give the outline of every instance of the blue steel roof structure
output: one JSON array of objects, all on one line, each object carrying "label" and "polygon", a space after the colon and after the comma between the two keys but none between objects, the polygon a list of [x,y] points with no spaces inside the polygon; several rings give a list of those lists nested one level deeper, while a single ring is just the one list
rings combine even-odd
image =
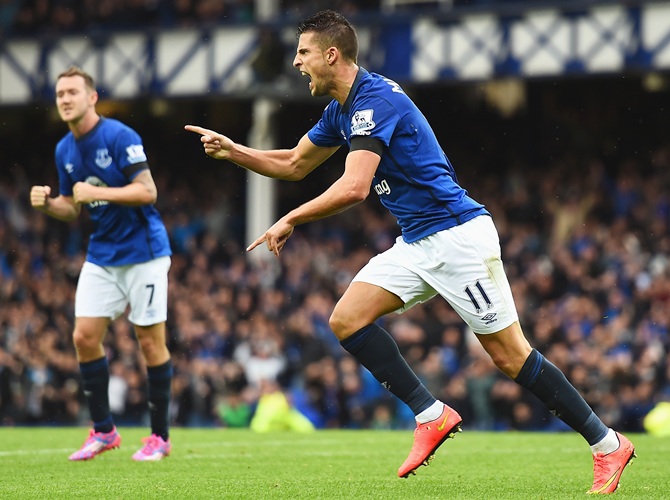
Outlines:
[{"label": "blue steel roof structure", "polygon": [[[360,64],[402,82],[433,83],[460,81],[482,81],[504,77],[535,78],[558,78],[573,75],[610,74],[663,71],[670,69],[670,1],[576,3],[572,2],[528,3],[523,7],[493,10],[467,9],[445,13],[415,11],[412,15],[392,16],[366,16],[355,20],[361,44]],[[0,41],[0,106],[53,99],[54,76],[71,64],[78,64],[93,75],[106,98],[129,99],[138,97],[249,96],[263,92],[287,99],[308,97],[306,85],[295,85],[296,76],[289,70],[295,44],[294,23],[275,25],[287,47],[287,73],[273,85],[254,86],[250,60],[257,47],[262,26],[232,25],[186,29],[74,35],[51,38],[11,38]]]}]

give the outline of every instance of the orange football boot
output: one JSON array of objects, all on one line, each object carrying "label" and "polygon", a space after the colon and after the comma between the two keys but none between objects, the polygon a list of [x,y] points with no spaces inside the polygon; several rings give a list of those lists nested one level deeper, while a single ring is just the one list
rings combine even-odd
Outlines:
[{"label": "orange football boot", "polygon": [[461,432],[461,428],[462,418],[457,412],[445,404],[440,417],[435,420],[425,423],[417,423],[417,427],[414,432],[414,442],[411,450],[406,460],[398,470],[398,477],[406,478],[411,474],[416,474],[416,469],[422,465],[429,465],[436,451],[439,447],[446,439],[454,437],[457,432]]},{"label": "orange football boot", "polygon": [[616,434],[620,444],[618,449],[608,454],[600,453],[594,454],[594,480],[592,488],[586,494],[606,494],[613,493],[619,485],[619,481],[624,469],[632,460],[636,456],[633,444],[624,436],[617,432]]}]

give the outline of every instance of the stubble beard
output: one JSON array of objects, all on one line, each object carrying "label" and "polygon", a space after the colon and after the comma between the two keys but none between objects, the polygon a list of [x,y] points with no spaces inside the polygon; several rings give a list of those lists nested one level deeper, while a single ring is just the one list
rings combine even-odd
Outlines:
[{"label": "stubble beard", "polygon": [[331,79],[323,79],[320,84],[316,84],[313,79],[312,84],[312,96],[317,97],[327,96],[330,95],[330,90],[332,87],[332,83]]}]

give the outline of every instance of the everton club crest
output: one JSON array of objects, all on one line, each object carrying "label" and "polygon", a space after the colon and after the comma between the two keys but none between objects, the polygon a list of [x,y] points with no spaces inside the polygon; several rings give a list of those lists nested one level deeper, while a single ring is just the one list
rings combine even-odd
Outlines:
[{"label": "everton club crest", "polygon": [[112,162],[112,158],[109,154],[108,149],[105,148],[96,150],[96,155],[95,162],[98,167],[104,169],[110,166]]}]

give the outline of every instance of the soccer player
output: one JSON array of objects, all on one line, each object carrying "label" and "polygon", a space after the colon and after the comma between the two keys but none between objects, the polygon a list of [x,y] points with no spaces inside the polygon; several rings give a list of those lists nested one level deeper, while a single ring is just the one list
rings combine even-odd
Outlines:
[{"label": "soccer player", "polygon": [[132,457],[136,461],[159,460],[169,455],[171,448],[168,431],[168,407],[173,369],[166,343],[165,323],[167,315],[168,273],[171,263],[171,252],[167,231],[154,205],[157,198],[157,189],[149,168],[141,139],[135,131],[117,120],[104,118],[96,113],[98,94],[92,77],[77,67],[72,67],[58,76],[55,89],[58,112],[71,131],[56,145],[55,158],[59,181],[59,196],[51,197],[51,186],[33,185],[30,194],[31,205],[36,209],[63,222],[79,217],[82,205],[87,206],[93,225],[86,260],[81,270],[75,297],[75,323],[73,338],[93,427],[81,448],[68,457],[72,461],[89,460],[106,451],[120,446],[121,438],[111,416],[108,398],[109,368],[102,342],[110,322],[125,312],[126,306],[130,305],[129,319],[133,324],[147,367],[151,429],[152,435],[143,439],[143,445]]},{"label": "soccer player", "polygon": [[431,395],[403,359],[393,338],[374,321],[393,311],[400,313],[439,294],[455,309],[472,330],[500,370],[537,396],[553,413],[587,439],[594,457],[594,480],[590,493],[610,493],[616,489],[623,470],[635,454],[629,439],[606,427],[558,368],[530,346],[521,329],[510,287],[503,267],[498,235],[489,212],[459,185],[456,174],[424,116],[396,82],[357,66],[358,45],[356,31],[341,14],[324,10],[303,21],[298,28],[298,45],[293,64],[308,79],[311,95],[333,97],[318,123],[291,149],[263,151],[243,146],[212,130],[187,124],[186,129],[199,134],[206,153],[216,159],[228,160],[261,175],[295,181],[302,179],[344,145],[349,148],[343,174],[325,192],[286,214],[248,247],[249,251],[264,243],[277,257],[297,225],[337,214],[363,201],[373,188],[386,208],[396,217],[402,233],[392,248],[372,258],[355,277],[334,308],[329,324],[341,343],[386,388],[411,408],[417,420],[413,446],[397,475],[405,478],[430,461],[439,445],[460,430],[462,420],[457,412]]}]

